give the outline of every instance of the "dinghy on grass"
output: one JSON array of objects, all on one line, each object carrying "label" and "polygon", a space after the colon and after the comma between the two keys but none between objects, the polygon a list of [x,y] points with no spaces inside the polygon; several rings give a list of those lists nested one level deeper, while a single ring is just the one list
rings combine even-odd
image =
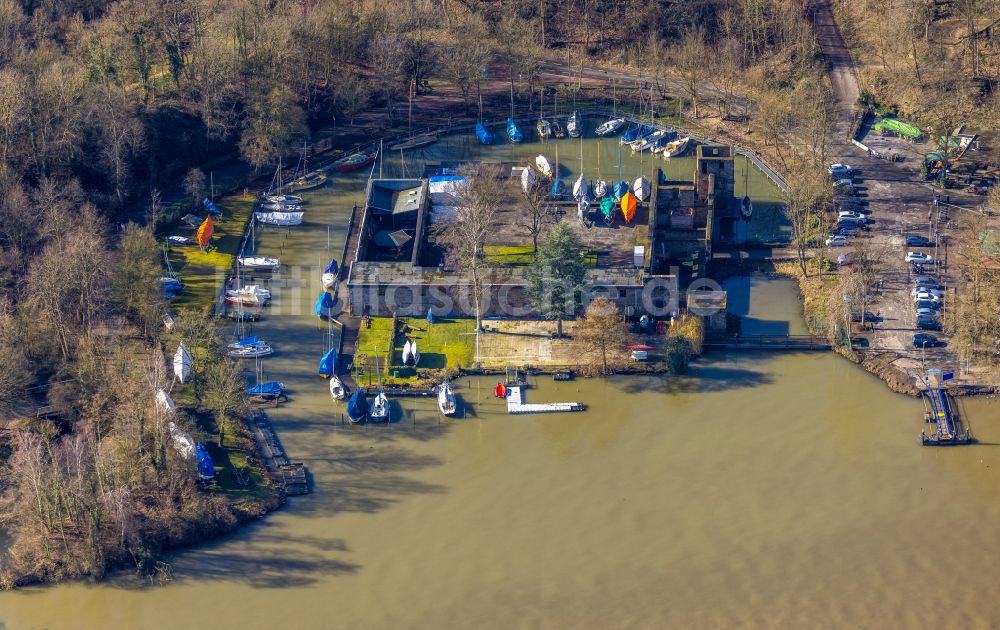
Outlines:
[{"label": "dinghy on grass", "polygon": [[189,378],[193,362],[191,356],[186,349],[182,341],[174,355],[173,360],[174,374],[178,381],[183,384]]}]

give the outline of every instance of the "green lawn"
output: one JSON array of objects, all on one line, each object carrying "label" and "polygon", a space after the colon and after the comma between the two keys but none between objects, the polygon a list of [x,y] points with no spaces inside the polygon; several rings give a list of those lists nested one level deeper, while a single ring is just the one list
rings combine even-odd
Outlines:
[{"label": "green lawn", "polygon": [[[485,246],[485,256],[486,262],[493,264],[503,264],[515,266],[528,266],[534,259],[534,249],[530,246]],[[585,266],[589,268],[593,268],[597,266],[598,256],[596,252],[588,251],[585,255],[584,260]]]},{"label": "green lawn", "polygon": [[[454,369],[471,366],[474,359],[474,320],[438,318],[433,325],[422,318],[401,318],[400,331],[391,341],[392,351],[389,359],[390,365],[383,378],[388,382],[406,382],[413,383],[418,380],[417,369],[412,366],[403,366],[401,362],[403,346],[407,339],[416,340],[420,354],[419,370],[433,370]],[[372,318],[372,328],[361,327],[357,344],[356,366],[370,364],[374,369],[374,355],[378,353],[380,367],[384,369],[392,334],[392,318]]]},{"label": "green lawn", "polygon": [[[172,269],[181,276],[185,289],[171,304],[173,308],[209,308],[212,304],[232,267],[233,260],[241,242],[245,225],[254,206],[254,199],[248,195],[221,199],[217,205],[224,211],[220,220],[216,220],[211,250],[203,251],[195,245],[169,245],[169,258]],[[165,233],[188,235],[187,231],[181,230],[178,223],[171,226]]]}]

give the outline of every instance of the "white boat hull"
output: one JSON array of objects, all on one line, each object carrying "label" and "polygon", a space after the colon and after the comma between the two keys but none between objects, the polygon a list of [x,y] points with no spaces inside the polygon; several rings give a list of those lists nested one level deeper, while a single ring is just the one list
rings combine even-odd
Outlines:
[{"label": "white boat hull", "polygon": [[337,280],[337,274],[331,273],[324,273],[322,276],[322,283],[324,288],[329,289],[333,288],[336,284]]},{"label": "white boat hull", "polygon": [[456,399],[448,383],[444,383],[439,389],[438,400],[439,409],[444,416],[454,416],[457,410]]},{"label": "white boat hull", "polygon": [[551,164],[545,156],[540,155],[535,158],[535,164],[537,168],[541,173],[547,177],[552,177],[553,173]]},{"label": "white boat hull", "polygon": [[335,375],[331,375],[330,380],[329,387],[332,398],[336,400],[344,400],[346,397],[346,389],[341,380]]}]

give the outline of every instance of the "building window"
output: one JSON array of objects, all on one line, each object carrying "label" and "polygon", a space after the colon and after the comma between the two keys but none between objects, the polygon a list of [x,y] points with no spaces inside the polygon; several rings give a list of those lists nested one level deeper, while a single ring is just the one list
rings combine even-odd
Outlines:
[{"label": "building window", "polygon": [[704,175],[708,173],[708,162],[706,161],[702,161],[701,164],[701,171]]}]

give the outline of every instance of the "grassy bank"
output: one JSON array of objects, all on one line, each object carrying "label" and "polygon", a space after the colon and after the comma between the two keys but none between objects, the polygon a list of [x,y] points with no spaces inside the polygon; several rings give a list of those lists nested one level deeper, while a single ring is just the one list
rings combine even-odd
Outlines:
[{"label": "grassy bank", "polygon": [[[415,385],[427,379],[437,380],[443,370],[455,370],[471,366],[474,360],[475,342],[475,322],[470,319],[437,318],[433,324],[422,318],[399,318],[393,331],[393,318],[372,318],[370,328],[362,327],[359,333],[355,365],[369,373],[374,381],[375,353],[379,358],[379,365],[383,370],[383,382]],[[407,339],[416,341],[420,354],[419,367],[402,365],[402,350]]]},{"label": "grassy bank", "polygon": [[[241,243],[247,221],[253,211],[255,200],[251,194],[222,198],[217,205],[224,213],[216,219],[212,247],[205,252],[196,245],[184,245],[170,244],[168,253],[171,269],[180,275],[186,289],[171,303],[172,308],[190,308],[207,309],[211,307],[223,282],[229,274]],[[189,235],[182,222],[176,222],[165,233]]]}]

